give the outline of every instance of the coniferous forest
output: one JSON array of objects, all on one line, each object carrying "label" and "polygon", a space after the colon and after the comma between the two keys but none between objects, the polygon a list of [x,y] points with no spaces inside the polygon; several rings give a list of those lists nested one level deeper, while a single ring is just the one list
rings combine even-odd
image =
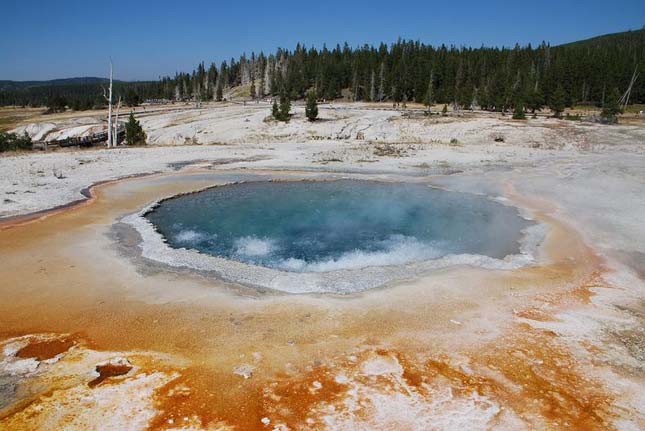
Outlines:
[{"label": "coniferous forest", "polygon": [[[542,43],[538,46],[516,46],[512,48],[433,46],[416,41],[400,40],[390,45],[351,47],[347,45],[318,49],[299,44],[292,50],[279,49],[273,54],[254,53],[217,64],[199,64],[194,71],[147,82],[119,82],[115,84],[117,93],[130,106],[147,99],[189,100],[223,100],[231,88],[247,86],[252,97],[283,95],[295,100],[305,98],[309,89],[314,89],[319,99],[331,100],[342,97],[357,101],[412,102],[450,104],[464,108],[475,106],[491,110],[514,109],[520,103],[525,110],[586,104],[601,106],[610,94],[626,91],[635,70],[642,75],[636,82],[631,93],[630,103],[645,103],[645,28],[557,46]],[[57,106],[64,105],[74,109],[90,109],[104,104],[101,87],[105,81],[96,80],[64,80],[60,83],[21,83],[0,80],[0,105]]]}]

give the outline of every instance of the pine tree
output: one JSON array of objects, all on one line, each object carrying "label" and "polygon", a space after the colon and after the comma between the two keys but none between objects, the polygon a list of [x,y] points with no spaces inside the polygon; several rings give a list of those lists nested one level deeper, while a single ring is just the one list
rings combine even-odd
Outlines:
[{"label": "pine tree", "polygon": [[538,110],[541,110],[544,104],[544,96],[540,90],[536,85],[529,94],[527,106],[531,111],[534,115]]},{"label": "pine tree", "polygon": [[527,118],[526,117],[522,100],[519,100],[515,102],[514,112],[512,118],[518,120],[524,120]]},{"label": "pine tree", "polygon": [[250,96],[253,101],[254,99],[255,101],[256,97],[255,80],[252,80],[250,86]]},{"label": "pine tree", "polygon": [[66,108],[67,102],[64,97],[60,96],[61,95],[57,95],[49,99],[48,104],[48,113],[51,113],[64,112]]},{"label": "pine tree", "polygon": [[431,112],[431,108],[434,102],[433,81],[433,76],[431,72],[431,75],[425,97],[424,101],[424,105],[427,106],[427,113],[430,114]]},{"label": "pine tree", "polygon": [[383,61],[380,66],[379,73],[379,87],[377,97],[377,101],[382,102],[385,98],[386,81],[385,80],[385,64]]},{"label": "pine tree", "polygon": [[212,87],[210,84],[206,91],[205,98],[204,96],[204,101],[209,101],[213,99],[214,95]]},{"label": "pine tree", "polygon": [[280,97],[279,112],[279,118],[277,118],[281,121],[285,121],[285,122],[289,120],[290,116],[289,111],[290,113],[291,105],[290,100],[287,94],[283,93]]},{"label": "pine tree", "polygon": [[561,118],[562,113],[563,113],[566,106],[566,94],[562,86],[559,84],[555,91],[551,97],[551,100],[549,106],[552,111],[555,118]]},{"label": "pine tree", "polygon": [[138,106],[140,102],[140,100],[139,96],[135,91],[134,89],[130,88],[125,93],[124,101],[127,106],[131,107]]},{"label": "pine tree", "polygon": [[316,120],[318,116],[318,109],[316,93],[313,90],[308,93],[306,105],[305,110],[306,117],[312,122]]},{"label": "pine tree", "polygon": [[488,87],[489,86],[485,85],[479,89],[478,92],[478,103],[482,110],[490,110],[491,104],[489,95],[488,91]]},{"label": "pine tree", "polygon": [[145,145],[147,137],[141,126],[139,121],[135,119],[133,111],[131,112],[128,121],[125,126],[126,132],[126,140],[128,145]]},{"label": "pine tree", "polygon": [[223,86],[221,78],[218,82],[216,90],[216,101],[221,102],[223,99]]},{"label": "pine tree", "polygon": [[470,82],[466,82],[462,87],[459,92],[457,97],[458,105],[465,109],[471,109],[474,96],[474,90]]},{"label": "pine tree", "polygon": [[617,115],[623,113],[619,103],[620,95],[618,88],[614,88],[609,94],[606,98],[601,114],[601,118],[608,123],[617,123],[618,121]]},{"label": "pine tree", "polygon": [[277,101],[278,100],[274,99],[272,107],[272,117],[276,120],[280,120],[280,113]]}]

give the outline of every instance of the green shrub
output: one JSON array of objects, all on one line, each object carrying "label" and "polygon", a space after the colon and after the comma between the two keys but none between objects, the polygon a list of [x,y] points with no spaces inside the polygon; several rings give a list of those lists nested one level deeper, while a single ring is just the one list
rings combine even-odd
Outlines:
[{"label": "green shrub", "polygon": [[316,93],[313,90],[308,93],[307,100],[305,110],[305,114],[309,121],[315,121],[318,116],[318,109]]},{"label": "green shrub", "polygon": [[139,121],[135,119],[134,114],[130,113],[129,119],[125,126],[126,132],[126,140],[128,145],[145,145],[147,137],[141,126]]},{"label": "green shrub", "polygon": [[618,115],[623,112],[619,102],[620,94],[618,89],[614,88],[608,95],[602,110],[601,115],[602,120],[606,123],[612,124],[618,122]]},{"label": "green shrub", "polygon": [[282,121],[286,122],[291,118],[289,113],[291,108],[291,103],[289,97],[284,93],[280,95],[279,105],[275,100],[272,109],[272,115],[275,120]]},{"label": "green shrub", "polygon": [[22,150],[29,150],[33,148],[33,143],[30,137],[26,132],[21,136],[19,136],[14,133],[10,133],[0,132],[0,152]]},{"label": "green shrub", "polygon": [[272,116],[275,120],[279,120],[280,116],[280,111],[276,100],[273,101],[272,110]]},{"label": "green shrub", "polygon": [[515,106],[512,118],[516,120],[525,120],[526,118],[525,112],[524,109],[523,104],[519,102],[515,104]]}]

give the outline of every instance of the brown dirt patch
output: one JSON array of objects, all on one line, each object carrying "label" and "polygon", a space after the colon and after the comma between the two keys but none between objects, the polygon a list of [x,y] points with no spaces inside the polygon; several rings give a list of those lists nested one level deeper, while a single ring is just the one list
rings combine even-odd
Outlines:
[{"label": "brown dirt patch", "polygon": [[74,340],[70,338],[54,338],[56,339],[36,340],[31,342],[16,353],[16,356],[20,358],[34,358],[40,361],[47,360],[67,351],[76,344]]}]

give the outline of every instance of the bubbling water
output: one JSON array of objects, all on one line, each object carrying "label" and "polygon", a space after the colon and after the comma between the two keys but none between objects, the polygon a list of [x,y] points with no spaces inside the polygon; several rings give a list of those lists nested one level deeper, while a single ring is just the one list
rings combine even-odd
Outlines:
[{"label": "bubbling water", "polygon": [[347,180],[338,181],[256,182],[227,185],[165,200],[146,216],[171,247],[194,249],[202,253],[289,272],[324,272],[377,266],[402,265],[413,262],[437,259],[449,255],[481,255],[500,259],[519,251],[518,241],[521,232],[532,223],[519,216],[515,208],[505,206],[484,197],[441,190],[418,184]]}]

